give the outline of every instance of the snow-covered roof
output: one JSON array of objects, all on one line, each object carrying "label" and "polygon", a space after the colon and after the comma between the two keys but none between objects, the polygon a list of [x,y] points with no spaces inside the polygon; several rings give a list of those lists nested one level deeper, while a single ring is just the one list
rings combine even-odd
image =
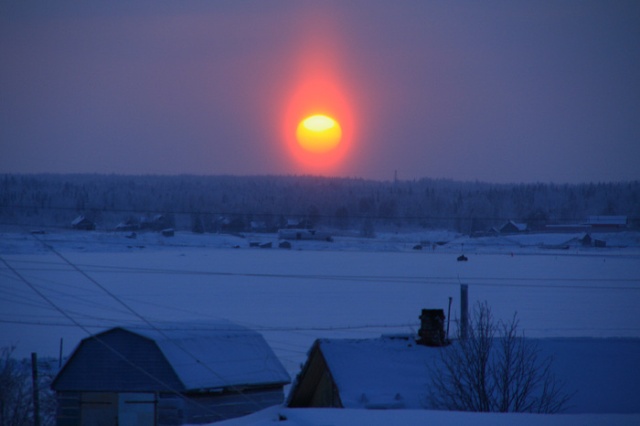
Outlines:
[{"label": "snow-covered roof", "polygon": [[86,220],[85,216],[81,215],[77,217],[71,222],[71,225],[77,225],[81,223]]},{"label": "snow-covered roof", "polygon": [[153,340],[157,345],[185,387],[189,390],[223,388],[234,386],[290,383],[290,377],[260,333],[230,322],[219,321],[214,323],[200,324],[177,324],[169,326],[164,325],[158,329],[144,329],[120,327],[128,331]]},{"label": "snow-covered roof", "polygon": [[[418,409],[428,407],[431,384],[430,372],[439,362],[448,349],[420,346],[412,339],[379,338],[375,339],[322,339],[317,342],[339,391],[341,401],[344,408],[399,408]],[[565,383],[565,390],[570,393],[574,392],[567,411],[575,413],[640,413],[640,369],[636,368],[637,360],[640,353],[640,339],[626,339],[558,338],[536,340],[542,358],[552,356],[554,360],[553,370],[559,380]]]},{"label": "snow-covered roof", "polygon": [[610,216],[606,215],[604,216],[588,216],[588,225],[627,225],[627,216]]},{"label": "snow-covered roof", "polygon": [[525,223],[519,223],[512,221],[514,220],[510,220],[500,229],[504,229],[506,226],[510,225],[516,229],[520,232],[523,232],[527,230],[527,224]]},{"label": "snow-covered roof", "polygon": [[418,345],[413,339],[380,338],[376,339],[357,340],[347,339],[319,340],[319,346],[339,389],[341,401],[345,408],[411,408],[418,409],[426,407],[430,382],[429,368],[439,357],[442,349]]}]

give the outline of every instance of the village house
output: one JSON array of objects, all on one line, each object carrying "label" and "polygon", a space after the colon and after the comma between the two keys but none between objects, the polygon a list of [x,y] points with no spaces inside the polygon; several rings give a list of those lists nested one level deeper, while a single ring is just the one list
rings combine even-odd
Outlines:
[{"label": "village house", "polygon": [[307,361],[293,386],[288,398],[288,407],[368,408],[375,409],[418,409],[426,407],[429,387],[429,369],[439,357],[441,348],[449,345],[444,326],[445,315],[441,309],[423,309],[420,317],[421,325],[417,335],[402,335],[384,336],[378,339],[320,339],[315,341],[308,355]]},{"label": "village house", "polygon": [[[434,391],[431,375],[438,369],[447,353],[458,342],[454,341],[449,345],[425,345],[425,336],[422,330],[419,335],[393,335],[370,339],[319,339],[314,342],[308,353],[307,359],[290,390],[286,405],[291,408],[319,408],[323,407],[360,409],[431,409],[431,395]],[[554,338],[550,339],[535,339],[539,358],[553,357],[552,371],[563,385],[563,389],[571,396],[566,413],[640,413],[640,371],[637,367],[637,357],[640,352],[640,339],[612,338],[608,339],[586,338]]]},{"label": "village house", "polygon": [[511,220],[510,220],[500,228],[499,231],[502,234],[509,234],[522,233],[527,231],[527,224],[523,223],[517,223]]},{"label": "village house", "polygon": [[273,405],[281,404],[284,399],[283,387],[291,381],[288,374],[260,333],[228,322],[211,324],[194,326],[186,324],[165,327],[161,330],[123,327],[115,327],[82,340],[53,381],[52,388],[56,393],[58,403],[57,426],[83,425],[174,425],[207,423],[245,415]]}]

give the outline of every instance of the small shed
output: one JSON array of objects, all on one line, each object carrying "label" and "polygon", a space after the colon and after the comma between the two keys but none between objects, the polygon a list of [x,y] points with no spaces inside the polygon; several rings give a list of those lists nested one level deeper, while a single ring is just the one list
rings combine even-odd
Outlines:
[{"label": "small shed", "polygon": [[206,325],[178,325],[161,329],[116,327],[83,339],[53,381],[52,388],[56,393],[58,404],[57,425],[174,425],[206,423],[242,416],[282,402],[284,398],[283,387],[291,381],[288,374],[264,339],[259,333],[231,323],[220,322]]}]

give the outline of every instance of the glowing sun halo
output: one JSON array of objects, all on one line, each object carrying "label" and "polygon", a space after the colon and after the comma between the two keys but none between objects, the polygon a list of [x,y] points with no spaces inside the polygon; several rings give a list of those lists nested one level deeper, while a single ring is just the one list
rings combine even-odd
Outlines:
[{"label": "glowing sun halo", "polygon": [[312,153],[322,154],[333,150],[339,145],[342,138],[342,130],[339,123],[331,117],[325,115],[317,114],[308,117],[302,120],[297,127],[296,136],[299,145],[305,150]]}]

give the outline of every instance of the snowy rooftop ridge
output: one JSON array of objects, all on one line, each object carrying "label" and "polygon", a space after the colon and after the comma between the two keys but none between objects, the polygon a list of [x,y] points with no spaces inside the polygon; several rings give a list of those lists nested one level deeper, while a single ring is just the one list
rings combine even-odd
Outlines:
[{"label": "snowy rooftop ridge", "polygon": [[290,382],[290,377],[262,335],[255,331],[237,324],[222,320],[214,322],[200,323],[178,323],[166,324],[156,329],[123,326],[117,327],[154,341],[172,367],[186,389],[211,389],[264,384],[285,384]]}]

